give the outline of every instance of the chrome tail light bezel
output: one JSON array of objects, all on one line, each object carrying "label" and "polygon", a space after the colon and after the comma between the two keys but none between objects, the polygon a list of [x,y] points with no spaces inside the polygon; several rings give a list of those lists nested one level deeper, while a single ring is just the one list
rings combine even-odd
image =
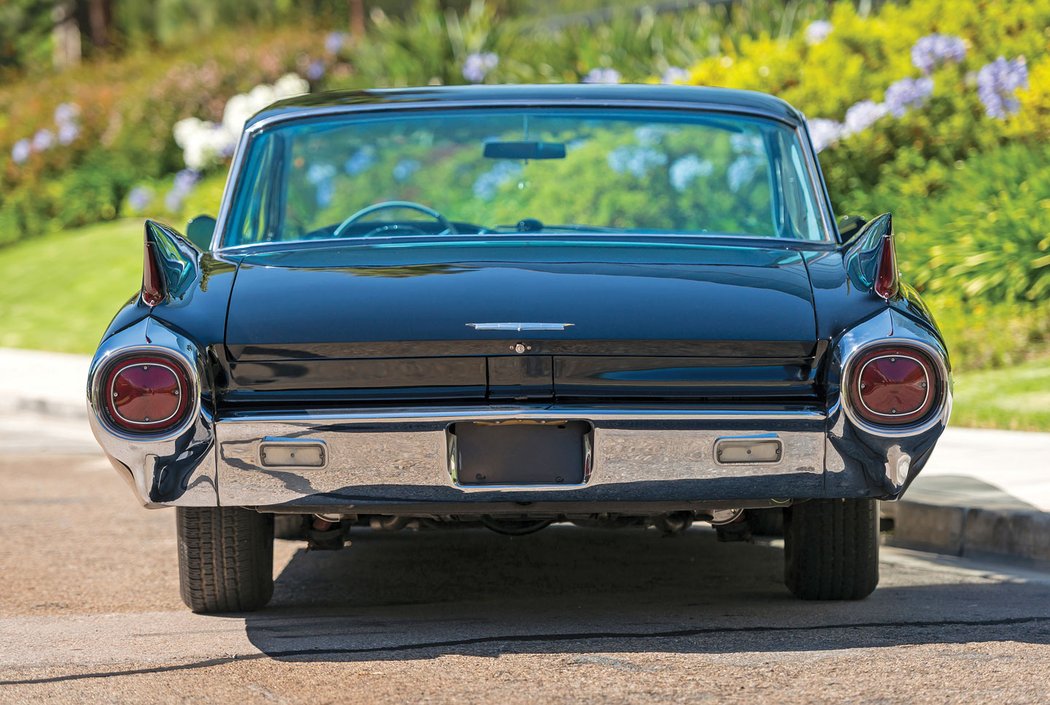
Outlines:
[{"label": "chrome tail light bezel", "polygon": [[[951,405],[950,375],[943,352],[926,342],[911,338],[887,337],[865,343],[850,352],[843,365],[841,379],[841,393],[843,410],[853,425],[871,434],[882,436],[911,436],[921,434],[939,424],[944,424]],[[924,402],[921,413],[911,418],[912,414],[903,414],[903,421],[893,422],[889,416],[885,422],[875,421],[863,412],[864,404],[859,386],[860,376],[864,364],[871,361],[870,355],[881,350],[892,351],[903,354],[914,350],[915,358],[925,369],[929,378],[928,393],[933,399],[927,406]]]},{"label": "chrome tail light bezel", "polygon": [[[161,441],[177,437],[193,425],[200,413],[201,394],[200,377],[193,363],[178,350],[161,345],[136,345],[111,349],[93,368],[90,389],[90,405],[93,413],[107,433],[126,440]],[[183,399],[176,412],[177,420],[170,425],[158,426],[152,423],[136,430],[122,425],[113,419],[108,386],[116,369],[131,360],[145,358],[155,360],[159,364],[165,363],[176,370],[183,388],[180,392]]]}]

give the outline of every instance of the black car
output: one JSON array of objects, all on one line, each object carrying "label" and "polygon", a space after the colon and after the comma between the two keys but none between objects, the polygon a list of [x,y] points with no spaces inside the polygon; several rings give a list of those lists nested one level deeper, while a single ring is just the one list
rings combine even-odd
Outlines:
[{"label": "black car", "polygon": [[694,521],[711,522],[726,537],[746,535],[747,522],[783,516],[787,588],[804,599],[858,599],[869,595],[878,582],[878,500],[898,499],[929,458],[952,406],[950,369],[943,339],[925,306],[896,270],[890,215],[837,228],[803,116],[784,102],[763,94],[709,88],[575,85],[382,90],[306,96],[274,104],[246,124],[218,216],[194,219],[184,236],[157,222],[146,222],[144,286],[116,315],[92,363],[88,389],[94,435],[145,506],[176,506],[183,599],[198,612],[256,610],[271,597],[273,532],[307,539],[314,548],[341,548],[352,527],[480,525],[509,534],[528,533],[554,522],[683,530]]}]

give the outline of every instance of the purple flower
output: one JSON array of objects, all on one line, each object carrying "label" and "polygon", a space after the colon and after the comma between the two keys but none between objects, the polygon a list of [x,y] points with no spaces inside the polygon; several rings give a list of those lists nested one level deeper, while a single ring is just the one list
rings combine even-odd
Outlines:
[{"label": "purple flower", "polygon": [[188,169],[183,169],[176,173],[173,182],[173,190],[183,195],[187,195],[200,178],[200,173],[196,171]]},{"label": "purple flower", "polygon": [[956,36],[936,34],[931,34],[921,38],[912,46],[911,55],[913,64],[925,74],[929,74],[938,66],[946,62],[960,63],[965,58],[967,51],[964,40]]},{"label": "purple flower", "polygon": [[727,185],[733,193],[737,193],[755,177],[764,161],[752,155],[745,154],[740,156],[731,163],[728,168],[726,174]]},{"label": "purple flower", "polygon": [[1028,73],[1025,57],[1021,56],[1011,62],[1001,57],[981,68],[977,76],[978,95],[985,108],[986,113],[989,117],[1004,119],[1020,110],[1020,103],[1016,96],[1016,89],[1028,87]]},{"label": "purple flower", "polygon": [[907,78],[898,80],[887,88],[884,100],[889,112],[896,117],[903,117],[910,108],[916,108],[924,105],[932,93],[934,85],[933,80],[927,76],[915,79]]},{"label": "purple flower", "polygon": [[371,167],[375,160],[375,150],[370,146],[365,146],[360,148],[352,154],[350,158],[345,161],[343,166],[344,170],[348,175],[355,176],[365,171]]},{"label": "purple flower", "polygon": [[79,114],[79,109],[75,104],[69,103],[62,103],[55,109],[54,116],[54,120],[56,125],[60,126],[74,122]]},{"label": "purple flower", "polygon": [[308,80],[316,82],[320,80],[325,74],[325,65],[323,61],[319,60],[313,60],[307,67],[305,73]]},{"label": "purple flower", "polygon": [[481,200],[488,201],[495,197],[503,185],[523,170],[519,163],[508,161],[503,161],[495,164],[492,168],[478,176],[473,185],[472,189],[475,197]]},{"label": "purple flower", "polygon": [[499,58],[495,53],[488,52],[482,53],[475,52],[468,55],[463,65],[462,72],[463,77],[468,81],[472,83],[482,83],[490,72],[498,66]]},{"label": "purple flower", "polygon": [[833,29],[832,24],[825,20],[818,20],[809,24],[804,31],[805,42],[810,45],[815,45],[821,43],[826,39]]},{"label": "purple flower", "polygon": [[670,85],[683,83],[688,80],[690,73],[689,71],[683,68],[673,66],[668,68],[662,75],[661,79],[661,83]]},{"label": "purple flower", "polygon": [[417,160],[409,158],[400,161],[393,167],[392,174],[396,182],[403,182],[410,178],[421,167],[421,163]]},{"label": "purple flower", "polygon": [[185,198],[190,193],[200,177],[200,173],[190,169],[184,169],[176,173],[173,182],[173,186],[165,196],[165,205],[168,211],[175,212],[181,210]]},{"label": "purple flower", "polygon": [[325,50],[330,54],[338,54],[345,44],[347,36],[345,32],[337,32],[333,31],[328,33],[325,39]]},{"label": "purple flower", "polygon": [[75,123],[71,122],[61,123],[58,129],[58,140],[60,144],[67,145],[73,142],[80,134],[80,127]]},{"label": "purple flower", "polygon": [[31,144],[33,151],[45,151],[51,148],[55,142],[55,136],[49,129],[40,129],[33,136]]},{"label": "purple flower", "polygon": [[623,146],[613,150],[608,154],[607,161],[610,167],[616,172],[621,174],[628,173],[639,179],[644,177],[651,168],[666,164],[668,159],[666,154],[647,147]]},{"label": "purple flower", "polygon": [[693,154],[689,154],[678,159],[672,163],[669,169],[669,177],[672,187],[679,193],[684,192],[697,178],[709,176],[713,171],[712,163]]},{"label": "purple flower", "polygon": [[30,140],[26,139],[21,139],[14,144],[12,148],[11,155],[12,160],[17,164],[22,164],[28,159],[32,151]]},{"label": "purple flower", "polygon": [[136,213],[141,213],[148,207],[152,200],[153,196],[152,190],[144,186],[136,186],[130,192],[128,196],[128,204],[132,211]]},{"label": "purple flower", "polygon": [[582,82],[590,84],[616,84],[620,82],[621,78],[621,74],[613,68],[596,68],[591,70],[583,77]]},{"label": "purple flower", "polygon": [[887,105],[868,100],[856,103],[848,109],[844,118],[843,135],[847,136],[861,132],[867,129],[879,119],[888,113]]},{"label": "purple flower", "polygon": [[183,196],[179,194],[174,190],[170,190],[165,196],[165,208],[170,212],[174,213],[181,210],[183,203]]},{"label": "purple flower", "polygon": [[820,152],[836,143],[842,136],[844,126],[840,123],[827,119],[816,118],[807,121],[811,138],[815,151]]},{"label": "purple flower", "polygon": [[761,137],[757,134],[753,132],[741,132],[731,134],[729,139],[731,148],[735,154],[740,154],[756,156],[765,156],[765,149]]},{"label": "purple flower", "polygon": [[330,205],[334,197],[334,178],[337,172],[336,167],[332,165],[314,163],[307,169],[306,176],[307,181],[315,186],[315,202],[318,208],[323,209]]}]

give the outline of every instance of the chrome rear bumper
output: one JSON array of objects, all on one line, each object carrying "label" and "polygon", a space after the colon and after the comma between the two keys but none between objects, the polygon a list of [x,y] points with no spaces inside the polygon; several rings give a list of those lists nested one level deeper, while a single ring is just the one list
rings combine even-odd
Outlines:
[{"label": "chrome rear bumper", "polygon": [[[291,417],[256,416],[223,420],[215,424],[218,500],[221,505],[244,506],[284,505],[361,507],[371,505],[426,503],[527,502],[696,502],[721,500],[814,497],[823,496],[827,429],[827,416],[820,410],[755,411],[648,408],[590,409],[566,406],[541,407],[490,407],[365,411],[346,414]],[[591,424],[591,464],[585,481],[576,485],[512,486],[463,486],[457,483],[449,456],[454,441],[448,429],[457,422],[553,422],[580,419]],[[323,447],[324,467],[266,467],[260,451],[265,443],[298,443]],[[781,451],[776,461],[722,463],[716,456],[716,445],[728,439],[779,440]]]}]

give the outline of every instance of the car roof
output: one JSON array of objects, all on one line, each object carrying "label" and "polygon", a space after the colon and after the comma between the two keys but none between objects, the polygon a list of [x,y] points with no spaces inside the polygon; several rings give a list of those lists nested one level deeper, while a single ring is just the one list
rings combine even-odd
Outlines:
[{"label": "car roof", "polygon": [[273,118],[292,118],[317,113],[339,112],[357,107],[407,104],[440,106],[444,104],[516,105],[566,104],[643,107],[650,102],[655,108],[668,106],[749,113],[775,118],[797,126],[805,120],[798,110],[779,98],[759,92],[711,87],[619,84],[551,84],[542,85],[446,86],[323,92],[306,94],[274,103],[253,116],[246,124],[246,129]]}]

